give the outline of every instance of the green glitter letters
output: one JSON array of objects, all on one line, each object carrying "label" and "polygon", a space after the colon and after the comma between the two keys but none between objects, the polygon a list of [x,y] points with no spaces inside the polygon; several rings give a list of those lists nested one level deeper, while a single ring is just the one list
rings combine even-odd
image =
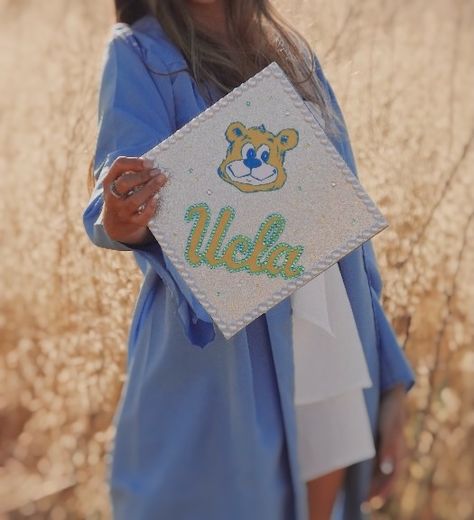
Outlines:
[{"label": "green glitter letters", "polygon": [[211,268],[224,267],[230,272],[246,271],[251,274],[264,274],[270,277],[276,277],[280,276],[286,279],[296,278],[304,272],[304,267],[297,264],[304,250],[303,246],[293,246],[287,243],[277,241],[285,229],[286,219],[279,213],[273,213],[267,216],[260,226],[254,239],[244,235],[239,234],[233,237],[223,246],[226,235],[235,217],[235,209],[227,205],[221,209],[204,248],[204,240],[208,230],[211,217],[210,207],[204,202],[188,207],[185,214],[185,221],[193,223],[185,248],[185,260],[193,267],[198,267],[204,264]]}]

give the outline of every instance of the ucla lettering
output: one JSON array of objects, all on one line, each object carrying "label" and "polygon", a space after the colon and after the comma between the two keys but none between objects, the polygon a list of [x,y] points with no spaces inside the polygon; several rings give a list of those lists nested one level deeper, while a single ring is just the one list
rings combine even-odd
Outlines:
[{"label": "ucla lettering", "polygon": [[185,212],[185,220],[192,223],[191,229],[185,249],[185,258],[189,265],[196,267],[206,265],[211,268],[225,267],[230,273],[244,270],[252,274],[290,279],[298,277],[304,272],[304,268],[298,262],[304,249],[301,245],[293,246],[279,240],[285,228],[286,222],[284,216],[279,213],[273,213],[267,216],[260,225],[254,238],[245,235],[239,234],[227,239],[228,232],[236,215],[234,208],[227,206],[221,209],[212,228],[209,233],[211,221],[211,212],[209,207],[205,202],[191,205]]}]

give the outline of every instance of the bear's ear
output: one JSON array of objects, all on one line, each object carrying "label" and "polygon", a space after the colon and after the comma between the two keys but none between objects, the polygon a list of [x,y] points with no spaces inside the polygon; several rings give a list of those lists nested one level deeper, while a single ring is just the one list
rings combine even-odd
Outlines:
[{"label": "bear's ear", "polygon": [[246,133],[247,128],[242,123],[238,122],[232,122],[234,123],[230,123],[226,130],[225,135],[227,140],[231,143],[244,136]]},{"label": "bear's ear", "polygon": [[285,151],[292,149],[298,144],[299,136],[297,130],[290,128],[282,130],[278,135],[277,138],[279,142],[279,146],[280,150]]}]

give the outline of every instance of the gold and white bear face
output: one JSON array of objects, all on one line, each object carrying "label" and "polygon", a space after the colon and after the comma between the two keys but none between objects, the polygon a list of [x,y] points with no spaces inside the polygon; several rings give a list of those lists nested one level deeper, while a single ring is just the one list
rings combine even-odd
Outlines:
[{"label": "gold and white bear face", "polygon": [[226,157],[218,168],[218,173],[221,178],[243,192],[253,192],[277,190],[285,184],[287,176],[284,166],[285,153],[297,146],[299,139],[297,130],[290,128],[282,130],[276,135],[266,130],[264,125],[248,128],[240,122],[232,122],[226,130],[226,138],[229,143]]}]

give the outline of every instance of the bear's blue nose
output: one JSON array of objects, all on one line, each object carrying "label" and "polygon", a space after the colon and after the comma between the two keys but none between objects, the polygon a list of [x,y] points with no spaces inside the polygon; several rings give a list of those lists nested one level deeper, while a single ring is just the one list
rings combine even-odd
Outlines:
[{"label": "bear's blue nose", "polygon": [[246,157],[243,162],[246,167],[250,169],[254,169],[259,167],[262,163],[261,159],[256,158],[256,151],[253,149],[249,149],[246,154]]}]

